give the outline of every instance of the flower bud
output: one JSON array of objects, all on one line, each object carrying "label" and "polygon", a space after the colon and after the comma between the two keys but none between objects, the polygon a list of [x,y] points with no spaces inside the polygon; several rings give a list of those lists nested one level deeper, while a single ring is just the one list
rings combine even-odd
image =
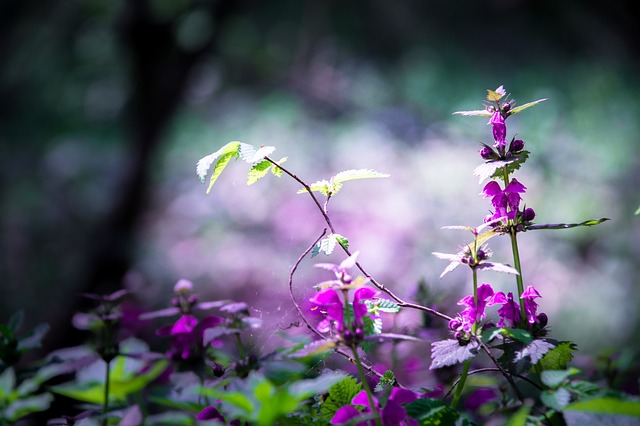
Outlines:
[{"label": "flower bud", "polygon": [[199,299],[197,295],[193,294],[194,295],[190,295],[188,299],[188,303],[192,306],[196,304],[197,303]]},{"label": "flower bud", "polygon": [[458,319],[453,319],[449,322],[448,326],[450,330],[455,331],[459,329],[462,325],[461,321]]},{"label": "flower bud", "polygon": [[483,260],[487,259],[487,255],[485,251],[481,249],[480,248],[477,252],[477,256],[478,260]]},{"label": "flower bud", "polygon": [[488,147],[483,147],[480,151],[480,155],[482,159],[488,160],[492,159],[494,154],[494,151]]},{"label": "flower bud", "polygon": [[524,147],[524,143],[525,142],[520,139],[513,139],[511,143],[509,149],[510,152],[515,153],[520,152]]},{"label": "flower bud", "polygon": [[504,112],[508,112],[511,108],[511,102],[507,101],[502,106],[502,111]]},{"label": "flower bud", "polygon": [[545,313],[541,313],[537,315],[537,318],[538,322],[542,328],[546,327],[546,326],[548,323],[548,317]]},{"label": "flower bud", "polygon": [[175,285],[173,289],[174,293],[179,294],[183,294],[191,292],[193,288],[193,285],[191,281],[184,279],[180,279]]},{"label": "flower bud", "polygon": [[523,211],[522,216],[522,217],[525,222],[529,222],[533,220],[535,217],[535,211],[531,208],[527,208]]}]

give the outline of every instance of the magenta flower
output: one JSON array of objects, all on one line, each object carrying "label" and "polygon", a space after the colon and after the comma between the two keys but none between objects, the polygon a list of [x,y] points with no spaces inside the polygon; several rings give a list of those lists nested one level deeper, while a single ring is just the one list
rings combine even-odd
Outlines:
[{"label": "magenta flower", "polygon": [[514,220],[517,215],[519,206],[521,199],[520,194],[526,192],[526,187],[514,178],[506,187],[502,190],[498,182],[492,181],[486,184],[481,193],[486,198],[491,198],[491,202],[494,209],[494,214],[485,218],[485,222],[487,222],[504,217],[510,220]]},{"label": "magenta flower", "polygon": [[[166,325],[156,330],[156,334],[160,336],[172,336],[171,348],[168,353],[169,357],[183,360],[188,359],[202,352],[203,346],[203,335],[205,329],[214,327],[218,325],[222,322],[222,318],[215,316],[208,316],[200,321],[192,315],[188,314],[184,314],[172,325]],[[218,342],[212,341],[210,345],[216,344]]]},{"label": "magenta flower", "polygon": [[492,129],[495,142],[494,146],[500,149],[500,152],[503,152],[502,148],[506,146],[506,126],[505,121],[500,110],[493,113],[488,124],[492,124]]},{"label": "magenta flower", "polygon": [[221,413],[213,406],[206,406],[195,418],[200,421],[214,420],[218,420],[224,422],[225,420]]},{"label": "magenta flower", "polygon": [[[403,406],[417,399],[419,395],[411,390],[394,387],[384,408],[381,409],[378,399],[374,398],[375,409],[380,413],[383,426],[409,426],[419,425],[418,421],[412,418],[408,418],[405,408]],[[331,420],[331,424],[340,424],[349,423],[362,414],[350,404],[339,409]],[[362,413],[371,413],[372,411],[366,391],[361,391],[350,401],[354,405],[364,406]],[[370,426],[375,425],[375,421],[371,420],[363,422],[357,423],[356,426]]]},{"label": "magenta flower", "polygon": [[474,323],[477,323],[485,317],[485,308],[495,292],[494,291],[490,284],[484,283],[477,288],[477,304],[474,300],[474,296],[472,295],[466,296],[458,301],[457,305],[462,305],[467,307],[460,313],[460,318],[452,320],[449,325],[450,328],[456,330],[460,328],[466,332],[470,332]]},{"label": "magenta flower", "polygon": [[348,272],[356,263],[359,252],[358,250],[339,264],[323,263],[319,263],[314,266],[332,271],[336,275],[336,280],[326,281],[318,284],[318,287],[340,286],[351,283],[353,279]]},{"label": "magenta flower", "polygon": [[353,316],[352,323],[345,325],[345,309],[342,298],[338,291],[332,288],[328,288],[320,291],[313,296],[310,300],[313,306],[312,309],[319,309],[327,316],[318,326],[318,330],[322,332],[329,332],[333,324],[338,332],[343,338],[346,332],[354,331],[357,335],[363,333],[363,325],[362,318],[367,314],[368,309],[364,301],[374,298],[379,292],[367,287],[363,287],[356,290],[353,297]]},{"label": "magenta flower", "polygon": [[[498,292],[492,299],[490,304],[502,304],[502,306],[498,311],[501,320],[496,324],[500,327],[515,327],[520,324],[520,305],[515,301],[512,293],[510,292],[506,295],[502,292]],[[528,286],[523,293],[521,297],[524,301],[525,313],[529,324],[540,322],[536,312],[538,306],[534,299],[542,297],[533,286]]]}]

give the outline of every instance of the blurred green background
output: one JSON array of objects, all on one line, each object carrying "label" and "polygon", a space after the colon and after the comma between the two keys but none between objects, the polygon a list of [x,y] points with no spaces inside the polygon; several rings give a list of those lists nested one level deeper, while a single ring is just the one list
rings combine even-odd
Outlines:
[{"label": "blurred green background", "polygon": [[[48,320],[53,326],[48,345],[68,344],[70,315],[80,306],[82,292],[112,292],[124,285],[136,292],[144,305],[154,309],[168,303],[172,286],[179,278],[192,279],[204,299],[229,297],[250,302],[254,313],[268,323],[255,339],[267,340],[297,318],[285,292],[289,268],[322,229],[321,219],[291,179],[267,179],[247,188],[245,184],[246,164],[232,164],[208,197],[195,175],[195,162],[231,140],[277,146],[275,157],[289,156],[288,167],[309,183],[350,168],[371,168],[391,174],[390,179],[349,182],[331,204],[337,231],[347,236],[367,270],[403,298],[412,299],[420,279],[451,302],[470,292],[469,277],[461,269],[439,280],[446,263],[433,257],[430,252],[456,252],[469,236],[441,228],[447,225],[479,225],[490,207],[472,170],[479,163],[479,142],[492,142],[485,118],[453,116],[454,111],[480,108],[487,90],[503,84],[519,104],[547,96],[550,100],[508,120],[508,138],[517,133],[533,155],[516,177],[529,188],[523,200],[537,211],[536,223],[576,222],[605,216],[613,220],[597,227],[524,233],[520,238],[525,280],[541,291],[541,309],[549,314],[554,337],[576,341],[584,353],[639,345],[640,217],[633,215],[640,202],[639,118],[640,98],[636,2],[490,0],[474,1],[344,1],[48,0],[7,0],[0,5],[0,245],[0,318],[24,307],[32,324]],[[311,267],[315,260],[304,262],[296,282],[296,295],[302,300],[312,294],[312,285],[329,277]],[[496,261],[511,262],[505,240],[492,242]],[[510,278],[486,274],[481,279],[507,291],[513,286]],[[396,321],[409,327],[417,320],[408,314]],[[318,260],[340,262],[340,255]]]}]

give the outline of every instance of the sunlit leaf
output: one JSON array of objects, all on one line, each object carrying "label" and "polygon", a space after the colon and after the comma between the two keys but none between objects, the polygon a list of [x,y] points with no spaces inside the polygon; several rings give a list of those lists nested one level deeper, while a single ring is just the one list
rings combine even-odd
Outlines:
[{"label": "sunlit leaf", "polygon": [[545,101],[549,99],[548,98],[544,98],[531,102],[527,103],[509,110],[507,114],[510,115],[519,113],[526,109]]},{"label": "sunlit leaf", "polygon": [[448,406],[445,402],[430,398],[420,398],[406,405],[406,413],[412,418],[418,420],[420,425],[441,425],[439,426],[453,425],[457,424],[456,420],[460,417],[456,410]]},{"label": "sunlit leaf", "polygon": [[466,116],[480,116],[491,117],[492,113],[491,113],[485,109],[483,110],[459,111],[452,113],[454,114]]},{"label": "sunlit leaf", "polygon": [[486,262],[482,262],[476,266],[477,269],[486,270],[490,270],[498,272],[511,274],[515,275],[519,275],[519,272],[514,268],[508,265],[499,263]]},{"label": "sunlit leaf", "polygon": [[[282,168],[281,168],[277,166],[273,166],[271,169],[272,174],[277,177],[281,177],[283,172]],[[276,162],[279,166],[280,165],[287,161],[288,157],[284,157],[282,158]]]},{"label": "sunlit leaf", "polygon": [[350,404],[352,399],[361,391],[361,385],[353,376],[347,376],[340,381],[329,388],[328,395],[320,407],[320,413],[321,417],[328,421],[333,417],[338,409],[346,405]]},{"label": "sunlit leaf", "polygon": [[603,218],[599,219],[588,220],[580,223],[563,224],[552,224],[534,225],[530,225],[526,227],[527,230],[556,229],[565,229],[584,226],[592,226],[597,225],[606,221],[611,220],[608,218]]},{"label": "sunlit leaf", "polygon": [[547,352],[555,347],[555,344],[551,341],[544,339],[537,339],[532,341],[521,350],[517,351],[514,356],[513,362],[518,362],[522,360],[526,360],[530,365],[536,364]]},{"label": "sunlit leaf", "polygon": [[200,159],[197,163],[196,168],[196,174],[200,179],[203,184],[206,177],[211,167],[218,159],[224,155],[229,153],[233,153],[237,154],[240,147],[241,143],[237,141],[233,141],[228,143],[221,148],[217,151]]},{"label": "sunlit leaf", "polygon": [[547,390],[540,393],[540,399],[544,405],[557,411],[561,411],[570,403],[571,395],[568,389],[560,388],[555,390]]},{"label": "sunlit leaf", "polygon": [[487,90],[487,95],[486,99],[491,102],[496,102],[500,100],[506,93],[504,90],[503,86],[498,87],[495,91],[491,90]]},{"label": "sunlit leaf", "polygon": [[339,183],[351,180],[362,179],[376,178],[380,178],[389,177],[390,175],[383,173],[370,169],[354,169],[340,172],[331,178],[332,182]]},{"label": "sunlit leaf", "polygon": [[446,340],[433,342],[431,348],[432,362],[430,368],[431,370],[457,364],[475,356],[479,351],[479,345],[477,341],[472,341],[463,346],[456,340],[448,339]]},{"label": "sunlit leaf", "polygon": [[333,340],[329,340],[322,339],[313,342],[305,346],[301,349],[292,354],[291,357],[298,358],[308,357],[320,355],[327,353],[332,350],[336,348],[336,344]]},{"label": "sunlit leaf", "polygon": [[564,407],[564,411],[585,412],[628,416],[633,417],[640,418],[640,401],[636,400],[628,400],[605,396],[607,397],[593,398],[595,399],[577,401]]},{"label": "sunlit leaf", "polygon": [[551,388],[556,388],[560,386],[566,379],[572,375],[578,374],[581,371],[575,368],[571,368],[564,370],[546,370],[541,373],[540,378],[543,384]]},{"label": "sunlit leaf", "polygon": [[250,170],[247,177],[247,186],[251,185],[255,183],[260,179],[267,175],[272,165],[269,161],[263,160],[253,165]]},{"label": "sunlit leaf", "polygon": [[503,168],[506,167],[509,174],[510,174],[519,169],[529,157],[529,151],[524,150],[515,154],[508,159],[500,160],[490,160],[478,166],[474,169],[473,174],[479,178],[479,182],[481,183],[485,180],[491,177],[497,178],[501,178],[503,173]]},{"label": "sunlit leaf", "polygon": [[10,403],[4,410],[4,417],[9,421],[13,422],[31,413],[40,412],[47,410],[53,400],[53,395],[48,393],[44,393],[39,395],[26,398],[18,399]]},{"label": "sunlit leaf", "polygon": [[229,153],[222,155],[217,161],[214,167],[213,173],[210,179],[210,182],[206,192],[208,194],[213,186],[215,182],[224,170],[230,161],[234,157],[238,154],[234,152],[229,152]]}]

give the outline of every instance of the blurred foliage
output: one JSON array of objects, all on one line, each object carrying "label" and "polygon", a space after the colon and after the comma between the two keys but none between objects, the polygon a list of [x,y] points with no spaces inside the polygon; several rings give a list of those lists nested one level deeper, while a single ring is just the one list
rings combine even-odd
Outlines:
[{"label": "blurred foliage", "polygon": [[[451,116],[452,111],[477,108],[484,91],[504,84],[520,104],[546,96],[551,100],[512,119],[509,133],[517,132],[526,142],[536,169],[522,173],[528,188],[525,203],[536,208],[541,223],[577,222],[596,216],[613,220],[595,229],[525,235],[524,266],[545,297],[542,303],[559,338],[571,338],[589,351],[590,335],[573,336],[574,329],[611,336],[613,346],[638,342],[637,281],[640,271],[640,226],[633,214],[639,202],[640,162],[637,156],[640,108],[636,27],[637,3],[497,1],[456,2],[415,0],[392,5],[382,1],[300,2],[163,0],[7,1],[0,6],[0,114],[0,243],[2,247],[0,309],[4,318],[18,306],[26,308],[30,324],[67,318],[78,293],[122,286],[145,292],[149,305],[159,304],[170,285],[182,276],[203,282],[219,297],[254,298],[256,293],[284,291],[288,267],[317,234],[318,224],[293,182],[260,181],[268,190],[245,188],[242,174],[228,176],[207,198],[195,175],[195,161],[231,140],[278,146],[291,168],[310,182],[346,169],[371,168],[391,175],[391,180],[355,183],[333,205],[339,228],[380,280],[409,295],[423,277],[441,292],[454,294],[465,283],[462,275],[435,283],[443,266],[429,254],[461,245],[460,236],[439,230],[444,225],[475,225],[487,211],[472,172],[479,144],[491,137],[482,122]],[[295,318],[290,304],[282,297],[276,306],[256,299],[254,309],[278,324]]]}]

